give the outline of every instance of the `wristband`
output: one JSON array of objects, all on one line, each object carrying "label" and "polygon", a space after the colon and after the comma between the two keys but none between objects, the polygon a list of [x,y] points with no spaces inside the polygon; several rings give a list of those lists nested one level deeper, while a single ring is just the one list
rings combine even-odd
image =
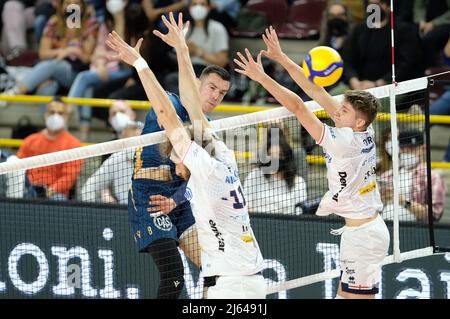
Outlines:
[{"label": "wristband", "polygon": [[133,63],[133,67],[135,68],[137,72],[139,72],[149,67],[146,61],[141,57],[140,57]]}]

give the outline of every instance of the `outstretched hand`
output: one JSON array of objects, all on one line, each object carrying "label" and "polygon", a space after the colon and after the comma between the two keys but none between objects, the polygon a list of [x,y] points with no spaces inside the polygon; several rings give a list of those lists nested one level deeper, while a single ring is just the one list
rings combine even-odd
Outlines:
[{"label": "outstretched hand", "polygon": [[108,34],[108,38],[105,43],[113,50],[117,53],[114,55],[109,55],[108,58],[112,60],[120,60],[132,66],[136,60],[140,58],[141,56],[139,52],[141,45],[143,41],[143,38],[140,38],[134,48],[129,45],[114,31]]},{"label": "outstretched hand", "polygon": [[281,48],[279,40],[277,34],[275,30],[271,25],[270,27],[265,29],[265,33],[262,36],[262,38],[267,47],[267,50],[265,50],[261,51],[263,55],[277,62],[279,62],[282,58],[284,54]]},{"label": "outstretched hand", "polygon": [[189,21],[184,25],[181,12],[178,17],[178,22],[176,22],[172,12],[169,12],[169,21],[163,14],[162,20],[168,30],[168,34],[163,34],[157,30],[154,30],[153,33],[155,35],[172,47],[176,49],[186,44],[184,33],[188,30],[189,26]]},{"label": "outstretched hand", "polygon": [[255,61],[247,48],[245,49],[246,57],[238,51],[237,54],[240,60],[234,59],[235,64],[242,69],[235,69],[235,71],[246,76],[255,81],[259,82],[265,74],[261,61],[261,51],[258,55],[256,61]]}]

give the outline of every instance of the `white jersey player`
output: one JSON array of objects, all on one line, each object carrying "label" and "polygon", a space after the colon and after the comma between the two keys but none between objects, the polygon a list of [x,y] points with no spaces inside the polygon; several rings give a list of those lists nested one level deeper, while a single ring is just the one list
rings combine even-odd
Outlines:
[{"label": "white jersey player", "polygon": [[[263,35],[263,40],[267,46],[267,50],[260,52],[256,62],[246,48],[246,57],[238,52],[239,59],[234,60],[239,67],[236,71],[247,76],[263,85],[279,102],[293,113],[302,125],[325,151],[328,171],[327,175],[329,188],[320,205],[317,215],[335,214],[344,217],[346,225],[334,234],[342,234],[340,249],[341,283],[336,298],[375,298],[381,277],[381,265],[387,253],[389,245],[389,232],[379,212],[383,209],[375,177],[375,152],[374,134],[371,124],[376,117],[379,102],[372,94],[362,91],[347,91],[344,96],[344,100],[341,105],[322,88],[309,81],[302,68],[283,53],[275,30],[271,26]],[[280,85],[265,73],[261,63],[262,54],[282,65],[302,90],[321,105],[335,122],[336,127],[325,126],[296,94]]]},{"label": "white jersey player", "polygon": [[[210,133],[210,125],[202,111],[197,83],[189,56],[189,50],[184,38],[183,29],[182,14],[179,15],[178,24],[170,12],[170,23],[164,16],[162,19],[169,31],[165,36],[155,30],[156,35],[175,48],[179,62],[179,88],[182,102],[189,114],[195,133],[201,132],[201,145],[205,140],[212,143],[208,148],[215,152],[215,156],[211,156],[204,148],[193,142],[177,116],[176,112],[167,95],[158,82],[155,76],[139,53],[140,39],[134,49],[127,44],[113,31],[108,38],[108,45],[117,52],[117,58],[135,67],[158,118],[159,123],[164,129],[173,148],[171,159],[176,165],[176,173],[188,181],[186,197],[191,200],[193,215],[196,220],[199,244],[201,248],[201,263],[208,298],[235,299],[257,299],[265,298],[266,285],[262,275],[263,259],[257,242],[252,231],[233,152]],[[209,137],[203,140],[203,136]]]}]

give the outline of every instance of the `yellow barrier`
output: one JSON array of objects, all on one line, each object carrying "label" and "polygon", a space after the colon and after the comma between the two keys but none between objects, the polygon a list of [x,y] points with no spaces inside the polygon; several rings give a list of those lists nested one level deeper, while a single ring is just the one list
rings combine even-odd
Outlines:
[{"label": "yellow barrier", "polygon": [[[225,105],[220,105],[215,108],[213,112],[218,113],[250,113],[268,110],[280,106],[246,106],[238,104],[229,104]],[[52,97],[46,96],[18,95],[13,96],[0,94],[0,100],[2,100],[14,103],[47,103],[52,100]],[[110,107],[115,100],[111,99],[81,98],[73,98],[63,97],[64,103],[79,105],[88,105],[98,107]],[[425,122],[425,115],[416,114],[409,114],[399,113],[397,116],[399,122]],[[151,107],[150,102],[146,101],[129,100],[127,101],[133,109],[149,110]],[[434,115],[430,115],[430,122],[436,124],[450,124],[450,116]],[[385,121],[390,121],[391,115],[388,113],[379,113],[376,120]],[[329,118],[328,114],[322,110],[314,112],[320,119]]]}]

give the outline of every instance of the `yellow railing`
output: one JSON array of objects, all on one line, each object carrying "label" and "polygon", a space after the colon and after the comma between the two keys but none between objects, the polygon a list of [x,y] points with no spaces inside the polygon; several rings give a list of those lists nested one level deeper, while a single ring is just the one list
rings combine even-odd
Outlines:
[{"label": "yellow railing", "polygon": [[[229,104],[225,105],[220,105],[215,108],[213,112],[220,113],[250,113],[269,110],[277,106],[248,106],[237,104]],[[51,101],[53,97],[45,96],[21,95],[8,96],[10,95],[0,95],[0,100],[7,101],[13,103],[47,103]],[[70,104],[83,105],[88,105],[98,107],[110,107],[115,100],[111,99],[83,98],[73,98],[63,97],[63,101]],[[425,115],[400,113],[397,116],[398,120],[402,122],[421,122],[425,121]],[[151,106],[149,101],[128,100],[128,102],[133,109],[138,109],[149,110]],[[450,116],[431,115],[430,118],[430,122],[436,124],[450,124]],[[391,117],[389,113],[379,113],[377,119],[381,121],[390,121]],[[324,110],[315,112],[319,118],[327,118],[329,117]]]}]

